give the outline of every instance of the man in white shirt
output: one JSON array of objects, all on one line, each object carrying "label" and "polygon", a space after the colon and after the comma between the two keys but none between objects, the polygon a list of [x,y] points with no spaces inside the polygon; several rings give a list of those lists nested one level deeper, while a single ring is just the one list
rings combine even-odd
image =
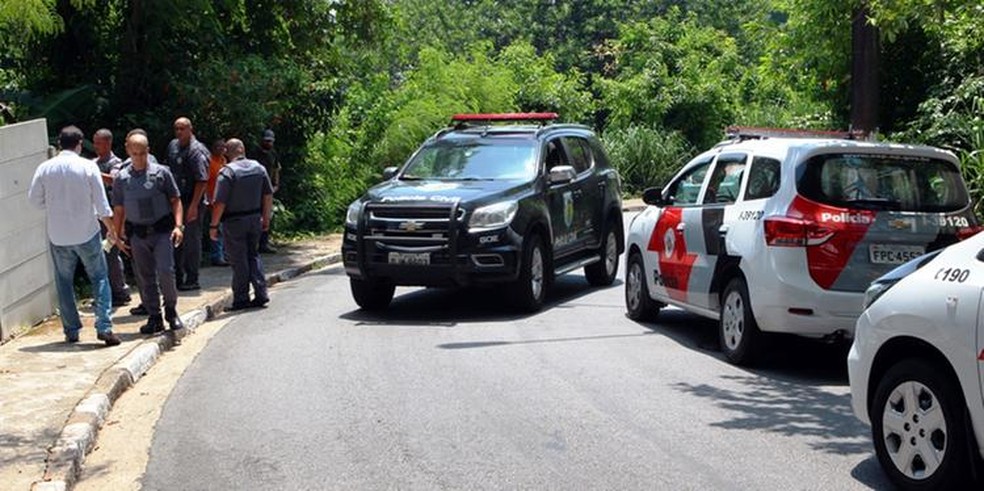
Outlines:
[{"label": "man in white shirt", "polygon": [[59,143],[62,150],[57,156],[42,163],[35,172],[29,192],[29,200],[36,206],[46,210],[48,235],[54,264],[56,288],[59,300],[59,311],[66,341],[70,343],[78,342],[82,324],[77,310],[73,284],[77,264],[81,260],[92,284],[97,338],[109,346],[119,345],[121,341],[112,331],[111,310],[111,290],[109,285],[107,264],[102,250],[100,229],[97,218],[106,226],[108,241],[118,243],[112,221],[112,210],[109,205],[97,163],[80,157],[83,135],[77,127],[70,126],[60,130]]}]

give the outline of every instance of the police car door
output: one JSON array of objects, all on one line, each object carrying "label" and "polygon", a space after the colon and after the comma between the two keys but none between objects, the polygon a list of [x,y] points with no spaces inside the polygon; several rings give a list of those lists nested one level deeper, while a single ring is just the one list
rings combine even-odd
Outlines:
[{"label": "police car door", "polygon": [[559,137],[546,142],[543,153],[545,155],[544,164],[548,178],[547,183],[548,188],[547,197],[553,241],[554,258],[559,258],[574,251],[577,246],[577,230],[575,221],[576,199],[575,193],[577,186],[576,177],[572,180],[553,183],[549,180],[550,170],[558,167],[570,165]]},{"label": "police car door", "polygon": [[599,186],[599,182],[606,183],[602,176],[592,172],[592,154],[587,140],[581,137],[573,136],[562,137],[565,152],[578,175],[575,180],[573,192],[575,204],[574,224],[578,249],[591,248],[597,248],[601,238],[601,228],[605,225],[599,221],[603,218],[599,214],[604,210],[603,203],[603,189]]},{"label": "police car door", "polygon": [[691,250],[691,241],[688,237],[685,217],[700,212],[699,201],[712,159],[708,159],[693,165],[677,177],[664,189],[663,196],[665,204],[656,223],[647,248],[647,264],[657,264],[652,289],[656,296],[681,303],[691,303],[688,294],[691,270],[697,257]]},{"label": "police car door", "polygon": [[744,153],[722,153],[717,158],[702,199],[702,207],[699,213],[691,213],[686,219],[690,239],[694,244],[693,253],[697,255],[689,283],[691,302],[699,306],[718,311],[719,297],[717,290],[721,287],[716,281],[727,257],[727,253],[724,239],[734,220],[734,212],[742,205],[739,204],[748,156]]}]

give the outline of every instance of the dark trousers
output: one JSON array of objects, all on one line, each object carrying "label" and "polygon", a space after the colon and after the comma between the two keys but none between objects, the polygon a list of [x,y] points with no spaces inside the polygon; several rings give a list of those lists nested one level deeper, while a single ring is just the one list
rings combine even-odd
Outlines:
[{"label": "dark trousers", "polygon": [[262,230],[259,214],[250,216],[233,218],[222,222],[223,230],[225,234],[225,248],[227,259],[233,270],[232,282],[233,300],[234,304],[243,304],[250,301],[249,292],[250,284],[253,288],[255,299],[262,301],[268,300],[267,286],[258,249],[259,241]]},{"label": "dark trousers", "polygon": [[139,280],[142,304],[150,315],[159,315],[161,311],[161,294],[163,294],[163,304],[166,309],[173,310],[176,305],[178,293],[176,287],[174,261],[174,249],[170,239],[170,232],[148,234],[143,238],[133,235],[130,241],[135,273]]},{"label": "dark trousers", "polygon": [[[202,227],[203,221],[200,216],[193,222],[185,224],[184,237],[180,246],[174,249],[175,278],[178,284],[197,284],[199,281],[199,271],[202,253]],[[205,213],[205,208],[201,206],[201,211]]]}]

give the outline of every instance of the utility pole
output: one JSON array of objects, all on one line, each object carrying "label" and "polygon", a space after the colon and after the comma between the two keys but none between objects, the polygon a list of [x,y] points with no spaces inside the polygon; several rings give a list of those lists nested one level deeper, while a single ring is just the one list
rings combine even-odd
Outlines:
[{"label": "utility pole", "polygon": [[869,12],[866,4],[854,11],[852,26],[852,57],[850,102],[851,106],[851,124],[853,130],[869,133],[874,131],[878,127],[879,89],[878,69],[879,63],[879,44],[877,28],[868,22]]}]

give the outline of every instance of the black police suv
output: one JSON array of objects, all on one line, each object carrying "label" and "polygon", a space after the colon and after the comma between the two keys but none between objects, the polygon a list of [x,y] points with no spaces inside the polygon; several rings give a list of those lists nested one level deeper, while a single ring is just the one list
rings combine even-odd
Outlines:
[{"label": "black police suv", "polygon": [[517,308],[534,312],[542,306],[547,288],[555,276],[583,267],[590,285],[608,285],[613,282],[624,247],[619,176],[611,166],[597,136],[586,126],[554,123],[556,113],[514,113],[510,114],[464,114],[453,116],[451,125],[427,139],[402,167],[385,169],[383,182],[351,204],[347,212],[342,254],[355,302],[366,311],[388,307],[396,286],[462,286],[476,284],[506,284]]}]

